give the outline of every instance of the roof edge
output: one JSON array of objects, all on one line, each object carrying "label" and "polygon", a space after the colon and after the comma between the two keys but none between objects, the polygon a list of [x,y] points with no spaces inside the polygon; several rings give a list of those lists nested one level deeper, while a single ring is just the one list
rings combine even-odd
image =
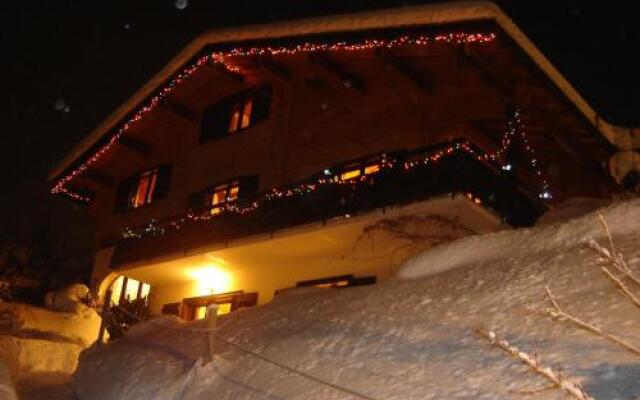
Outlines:
[{"label": "roof edge", "polygon": [[198,36],[181,51],[164,67],[130,97],[71,150],[51,171],[48,178],[53,181],[62,174],[148,97],[195,56],[206,46],[212,44],[293,37],[311,34],[320,34],[427,25],[447,24],[481,20],[494,20],[523,50],[535,63],[575,105],[578,109],[609,142],[620,149],[631,149],[640,146],[640,128],[616,126],[602,119],[599,115],[533,43],[503,11],[493,2],[482,0],[442,3],[317,17],[273,23],[258,24],[210,30]]}]

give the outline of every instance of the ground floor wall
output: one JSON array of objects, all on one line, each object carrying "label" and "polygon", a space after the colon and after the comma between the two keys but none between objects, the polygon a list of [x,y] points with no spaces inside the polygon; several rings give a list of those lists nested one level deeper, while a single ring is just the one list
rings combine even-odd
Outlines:
[{"label": "ground floor wall", "polygon": [[[151,286],[149,301],[153,312],[159,315],[166,304],[184,304],[184,299],[238,291],[255,294],[256,304],[262,304],[271,301],[278,291],[302,285],[311,286],[318,283],[307,281],[320,280],[321,287],[331,286],[325,282],[341,275],[340,285],[380,282],[390,279],[405,260],[436,245],[470,235],[505,228],[500,218],[465,195],[447,196],[393,208],[379,209],[364,215],[340,218],[321,223],[298,227],[222,245],[209,249],[203,249],[164,261],[146,262],[110,273],[102,286],[108,285],[119,273],[136,285],[145,283]],[[124,292],[136,295],[135,290]],[[99,258],[106,258],[106,254],[99,254]]]}]

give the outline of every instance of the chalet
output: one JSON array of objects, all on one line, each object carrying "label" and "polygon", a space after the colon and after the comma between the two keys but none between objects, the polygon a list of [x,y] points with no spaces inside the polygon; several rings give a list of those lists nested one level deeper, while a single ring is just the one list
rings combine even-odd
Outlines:
[{"label": "chalet", "polygon": [[533,224],[540,213],[573,196],[607,197],[620,190],[624,176],[638,166],[640,132],[611,125],[602,119],[524,34],[497,6],[488,2],[453,2],[216,30],[202,34],[70,152],[51,173],[52,192],[86,204],[98,227],[93,283],[112,302],[148,296],[155,312],[178,313],[187,319],[200,318],[206,304],[218,303],[222,313],[270,301],[292,287],[311,286],[340,288],[389,280],[404,259],[433,245],[465,235]]}]

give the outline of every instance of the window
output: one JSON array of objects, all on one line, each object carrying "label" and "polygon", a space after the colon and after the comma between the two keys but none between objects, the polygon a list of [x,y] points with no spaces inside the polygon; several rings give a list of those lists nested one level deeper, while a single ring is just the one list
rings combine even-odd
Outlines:
[{"label": "window", "polygon": [[142,172],[120,182],[118,186],[116,202],[116,211],[122,211],[134,209],[150,204],[155,201],[165,197],[167,195],[171,169],[169,165],[161,165]]},{"label": "window", "polygon": [[295,287],[308,287],[312,286],[320,288],[342,288],[354,286],[371,285],[376,283],[376,276],[355,277],[350,274],[348,275],[334,276],[330,277],[297,282]]},{"label": "window", "polygon": [[218,310],[217,315],[222,315],[234,312],[240,309],[256,306],[259,294],[255,292],[249,293],[240,290],[238,291],[213,295],[188,298],[183,299],[180,309],[182,318],[187,321],[196,320],[205,318],[207,306],[211,304],[218,304]]},{"label": "window", "polygon": [[357,286],[370,285],[375,284],[377,280],[376,276],[370,276],[356,277],[352,274],[346,275],[334,276],[297,282],[295,287],[284,288],[276,290],[274,294],[277,296],[297,288],[310,287],[314,287],[324,289],[340,289]]},{"label": "window", "polygon": [[270,85],[262,85],[223,99],[213,106],[204,111],[201,128],[201,141],[205,141],[220,138],[246,129],[267,118],[269,113],[272,90]]},{"label": "window", "polygon": [[229,125],[228,130],[229,134],[235,132],[239,130],[247,128],[250,124],[253,105],[253,98],[251,97],[244,98],[240,97],[235,103],[233,107]]},{"label": "window", "polygon": [[235,203],[240,207],[244,207],[249,206],[257,194],[258,186],[258,176],[254,175],[241,178],[215,185],[190,195],[188,207],[191,211],[198,212],[207,212],[213,215],[217,215],[223,212],[225,208],[228,204]]},{"label": "window", "polygon": [[137,179],[134,185],[129,201],[129,208],[136,208],[151,203],[156,184],[158,171],[156,168],[143,172]]},{"label": "window", "polygon": [[[232,304],[230,303],[220,303],[216,305],[218,306],[217,312],[217,315],[222,315],[230,313]],[[198,320],[203,319],[206,317],[206,310],[208,306],[209,305],[204,305],[202,306],[197,306],[195,309],[195,315],[194,319]]]},{"label": "window", "polygon": [[150,285],[146,283],[130,278],[123,276],[119,276],[113,283],[111,286],[111,297],[110,299],[112,304],[118,304],[123,300],[133,301],[132,300],[147,298],[150,292]]},{"label": "window", "polygon": [[238,198],[240,187],[239,181],[233,181],[233,182],[216,186],[212,190],[210,196],[210,214],[215,215],[221,213],[225,205],[229,203],[235,202]]},{"label": "window", "polygon": [[379,162],[369,162],[367,163],[355,164],[349,165],[343,168],[339,176],[342,181],[354,179],[366,175],[371,175],[380,172],[380,166]]}]

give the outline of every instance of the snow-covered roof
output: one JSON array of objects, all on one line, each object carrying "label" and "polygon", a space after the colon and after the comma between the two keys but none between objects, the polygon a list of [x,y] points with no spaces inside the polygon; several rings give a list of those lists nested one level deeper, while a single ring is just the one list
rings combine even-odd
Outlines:
[{"label": "snow-covered roof", "polygon": [[614,125],[603,120],[600,116],[557,69],[505,13],[494,3],[487,1],[462,1],[397,8],[357,13],[327,16],[275,23],[251,25],[213,30],[201,34],[181,51],[178,55],[71,150],[51,172],[49,178],[55,179],[82,157],[129,114],[199,53],[205,46],[226,43],[238,43],[246,41],[298,37],[314,34],[344,33],[370,30],[471,22],[476,21],[493,21],[504,30],[531,59],[574,104],[577,108],[609,142],[621,149],[630,149],[640,146],[640,128],[627,128]]}]

